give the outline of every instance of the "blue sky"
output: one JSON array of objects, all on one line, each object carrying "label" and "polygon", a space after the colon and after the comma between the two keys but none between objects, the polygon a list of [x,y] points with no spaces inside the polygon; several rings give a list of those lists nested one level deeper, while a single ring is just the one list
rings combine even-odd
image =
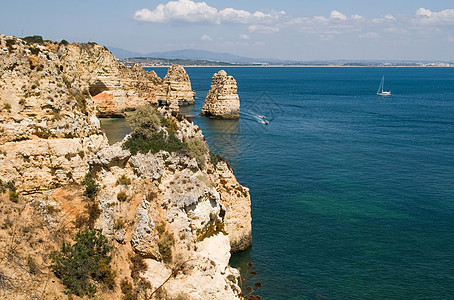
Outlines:
[{"label": "blue sky", "polygon": [[48,39],[84,42],[95,41],[101,44],[144,53],[193,48],[259,58],[273,58],[303,60],[330,59],[367,59],[454,60],[454,2],[450,0],[383,0],[379,1],[333,0],[304,1],[236,0],[181,0],[167,1],[151,0],[147,1],[89,0],[51,0],[45,1],[5,0],[0,11],[0,33],[17,36],[38,34]]}]

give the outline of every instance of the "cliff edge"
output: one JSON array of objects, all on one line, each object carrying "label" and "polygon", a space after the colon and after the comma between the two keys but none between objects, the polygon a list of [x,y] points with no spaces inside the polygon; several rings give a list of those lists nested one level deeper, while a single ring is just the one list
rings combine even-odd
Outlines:
[{"label": "cliff edge", "polygon": [[[243,250],[251,245],[250,197],[248,189],[239,184],[225,161],[210,153],[200,129],[182,116],[165,108],[153,109],[149,102],[156,96],[161,81],[157,76],[138,67],[127,68],[118,63],[104,47],[95,44],[29,43],[15,37],[0,35],[0,212],[0,262],[1,296],[6,299],[62,299],[68,288],[60,273],[53,267],[48,255],[53,251],[64,251],[63,242],[70,241],[84,229],[102,232],[111,248],[113,272],[106,287],[98,282],[107,278],[93,277],[92,289],[100,299],[130,297],[137,299],[207,299],[241,299],[241,290],[238,284],[239,271],[228,265],[231,252]],[[141,116],[149,116],[151,121],[145,126],[139,125],[147,118],[138,117],[135,131],[121,142],[110,147],[97,119],[100,103],[105,103],[104,112],[140,108],[135,112]],[[143,146],[151,140],[151,149]],[[152,133],[141,130],[152,127]],[[108,108],[111,103],[115,103],[115,109]]]}]

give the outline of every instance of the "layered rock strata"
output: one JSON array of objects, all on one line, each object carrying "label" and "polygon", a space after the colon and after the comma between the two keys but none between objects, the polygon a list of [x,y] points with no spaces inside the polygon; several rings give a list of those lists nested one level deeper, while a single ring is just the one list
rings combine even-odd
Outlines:
[{"label": "layered rock strata", "polygon": [[[91,174],[99,188],[94,201],[99,204],[99,215],[94,226],[107,236],[114,248],[113,264],[118,278],[131,278],[129,257],[136,254],[145,259],[146,270],[135,276],[154,289],[166,282],[161,292],[168,298],[185,297],[189,299],[240,299],[239,272],[228,265],[231,251],[243,250],[251,244],[250,196],[248,190],[237,182],[230,167],[223,161],[212,163],[207,150],[203,155],[203,164],[188,152],[160,152],[134,155],[123,148],[123,141],[109,147],[96,116],[96,104],[93,98],[104,93],[101,99],[115,99],[116,95],[129,95],[140,103],[148,103],[153,88],[144,84],[143,77],[152,76],[136,66],[121,73],[107,66],[116,64],[100,45],[60,45],[56,43],[28,44],[19,39],[0,35],[0,180],[14,182],[19,194],[19,204],[8,201],[0,190],[1,211],[27,216],[22,229],[0,227],[0,245],[4,248],[11,244],[11,234],[22,244],[15,252],[15,263],[5,263],[2,269],[2,278],[11,279],[4,289],[2,296],[13,299],[33,299],[36,290],[42,291],[42,297],[52,299],[63,298],[63,288],[49,267],[48,254],[39,252],[57,250],[66,234],[74,233],[77,219],[86,209],[87,199],[83,195],[84,188],[79,185],[86,173]],[[184,118],[176,118],[168,111],[161,109],[164,118],[176,126],[172,129],[179,140],[185,142],[196,139],[204,144],[204,138],[199,128]],[[32,250],[34,257],[43,256],[40,272],[33,275],[18,267],[26,264]],[[31,230],[46,231],[46,238],[36,241],[20,236]],[[118,284],[111,292],[100,291],[100,298],[119,299],[123,296]],[[129,79],[115,83],[117,76]],[[169,135],[168,129],[162,125],[160,130]],[[175,276],[171,276],[176,270],[182,270]],[[17,285],[8,284],[17,281]]]},{"label": "layered rock strata", "polygon": [[211,88],[206,97],[204,105],[201,112],[201,115],[214,118],[227,119],[235,119],[239,118],[240,101],[237,92],[237,84],[233,76],[228,76],[224,70],[221,70],[213,75],[212,79]]},{"label": "layered rock strata", "polygon": [[180,106],[186,105],[190,105],[195,103],[194,98],[195,92],[191,87],[191,83],[189,77],[187,73],[183,67],[178,65],[172,65],[168,70],[166,75],[163,80],[161,88],[157,94],[157,99],[160,104],[175,105],[175,103]]},{"label": "layered rock strata", "polygon": [[71,72],[66,74],[67,62],[62,61],[66,47],[51,43],[29,45],[19,39],[0,35],[0,166],[0,178],[4,180],[14,180],[19,190],[30,192],[57,187],[62,185],[80,181],[88,170],[88,158],[107,145],[107,140],[101,131],[94,104],[85,85]]}]

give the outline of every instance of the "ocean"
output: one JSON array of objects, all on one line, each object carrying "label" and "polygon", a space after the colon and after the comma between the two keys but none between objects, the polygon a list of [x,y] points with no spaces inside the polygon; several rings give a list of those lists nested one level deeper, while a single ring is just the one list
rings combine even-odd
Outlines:
[{"label": "ocean", "polygon": [[[253,223],[253,247],[247,251],[232,256],[231,265],[245,269],[248,261],[258,273],[251,284],[258,280],[263,285],[256,291],[264,299],[454,299],[454,68],[367,68],[227,67],[223,68],[237,80],[241,107],[241,120],[214,120],[198,116],[209,88],[212,75],[221,69],[212,67],[186,68],[196,95],[196,105],[182,108],[183,113],[197,115],[194,121],[203,131],[211,150],[228,158],[241,185],[250,187]],[[385,90],[392,90],[393,97],[382,97],[375,95],[382,76],[385,76]],[[167,68],[153,68],[162,79]],[[262,116],[270,122],[266,125]]]}]

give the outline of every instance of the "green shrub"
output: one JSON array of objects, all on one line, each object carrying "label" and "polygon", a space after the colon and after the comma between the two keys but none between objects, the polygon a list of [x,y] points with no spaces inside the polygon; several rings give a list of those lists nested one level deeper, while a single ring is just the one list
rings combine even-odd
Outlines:
[{"label": "green shrub", "polygon": [[120,284],[121,290],[124,295],[122,298],[122,300],[138,300],[138,293],[133,288],[133,286],[125,277]]},{"label": "green shrub", "polygon": [[172,261],[172,248],[174,244],[174,239],[172,235],[166,231],[164,233],[160,235],[160,237],[158,241],[158,245],[159,251],[164,262],[168,263]]},{"label": "green shrub", "polygon": [[164,130],[157,133],[151,136],[151,138],[147,139],[142,136],[133,133],[129,139],[123,144],[123,149],[129,149],[133,155],[140,153],[146,154],[150,151],[152,153],[156,153],[162,150],[169,152],[176,152],[182,150],[186,145],[180,140],[171,132],[166,138]]},{"label": "green shrub", "polygon": [[87,203],[86,207],[88,215],[87,224],[89,228],[93,229],[96,221],[100,215],[101,214],[101,210],[99,206],[98,202],[94,201],[90,203]]},{"label": "green shrub", "polygon": [[217,167],[217,164],[221,161],[225,162],[230,169],[233,169],[228,162],[225,157],[222,156],[218,154],[216,154],[210,151],[209,153],[210,157],[210,163],[216,167]]},{"label": "green shrub", "polygon": [[38,267],[35,262],[33,258],[29,255],[27,260],[28,270],[29,268],[29,273],[33,275],[37,275],[36,274],[38,270]]},{"label": "green shrub", "polygon": [[[8,188],[8,190],[16,192],[16,189],[14,181],[4,182],[0,179],[0,193],[4,193]],[[3,154],[6,155],[6,152]]]},{"label": "green shrub", "polygon": [[194,138],[190,138],[187,142],[187,147],[189,151],[193,154],[197,161],[197,162],[201,168],[204,168],[206,164],[206,155],[209,151],[209,150],[206,144],[203,140],[199,138],[193,137]]},{"label": "green shrub", "polygon": [[68,45],[69,44],[68,41],[67,41],[63,39],[63,40],[60,41],[60,44],[63,45]]},{"label": "green shrub", "polygon": [[178,126],[176,120],[173,118],[162,118],[161,120],[161,124],[166,127],[167,131],[169,132],[176,133],[178,130]]},{"label": "green shrub", "polygon": [[129,178],[124,174],[122,175],[117,179],[116,183],[117,187],[119,185],[130,185],[131,183],[131,179]]},{"label": "green shrub", "polygon": [[21,38],[29,44],[32,43],[38,43],[40,44],[44,42],[43,37],[38,35],[34,35],[32,36],[28,36],[23,38]]},{"label": "green shrub", "polygon": [[162,223],[159,223],[156,227],[157,230],[160,237],[166,230],[166,228],[165,223],[161,222]]},{"label": "green shrub", "polygon": [[18,203],[18,198],[19,198],[17,193],[15,191],[11,190],[9,192],[9,197],[10,201],[15,202],[13,203]]},{"label": "green shrub", "polygon": [[96,286],[92,283],[95,281],[102,283],[113,289],[115,280],[115,274],[110,265],[112,258],[110,254],[112,247],[108,244],[108,240],[100,231],[85,229],[77,233],[74,239],[75,244],[63,243],[61,250],[52,252],[51,257],[53,263],[52,268],[56,276],[61,279],[66,288],[65,293],[69,295],[74,294],[81,297],[85,295],[92,296],[96,293]]},{"label": "green shrub", "polygon": [[[150,151],[155,154],[161,150],[163,150],[170,152],[174,152],[182,150],[185,146],[185,145],[175,134],[173,130],[169,130],[167,135],[165,131],[161,130],[161,123],[162,115],[154,108],[150,106],[144,106],[137,109],[133,112],[127,115],[126,119],[133,131],[130,137],[123,145],[123,149],[129,149],[133,155],[137,154],[138,152],[146,154]],[[174,125],[169,125],[172,121],[165,121],[167,125],[174,129]]]},{"label": "green shrub", "polygon": [[86,189],[85,187],[84,195],[88,197],[90,200],[94,200],[96,195],[99,190],[99,186],[92,177],[90,173],[87,173],[84,179],[81,183],[83,185],[85,185]]},{"label": "green shrub", "polygon": [[160,129],[161,124],[160,120],[162,116],[156,109],[150,106],[143,106],[138,108],[133,112],[129,113],[126,117],[126,119],[130,127],[132,128],[134,135],[143,137],[145,139],[149,139],[153,137]]},{"label": "green shrub", "polygon": [[135,255],[130,255],[129,258],[131,263],[130,266],[131,273],[131,277],[136,280],[140,278],[139,277],[140,273],[144,272],[147,270],[147,266],[143,258],[143,257],[138,254],[133,254]]},{"label": "green shrub", "polygon": [[82,228],[88,224],[88,218],[86,216],[82,215],[77,215],[75,218],[74,222],[73,220],[74,227],[79,229]]}]

